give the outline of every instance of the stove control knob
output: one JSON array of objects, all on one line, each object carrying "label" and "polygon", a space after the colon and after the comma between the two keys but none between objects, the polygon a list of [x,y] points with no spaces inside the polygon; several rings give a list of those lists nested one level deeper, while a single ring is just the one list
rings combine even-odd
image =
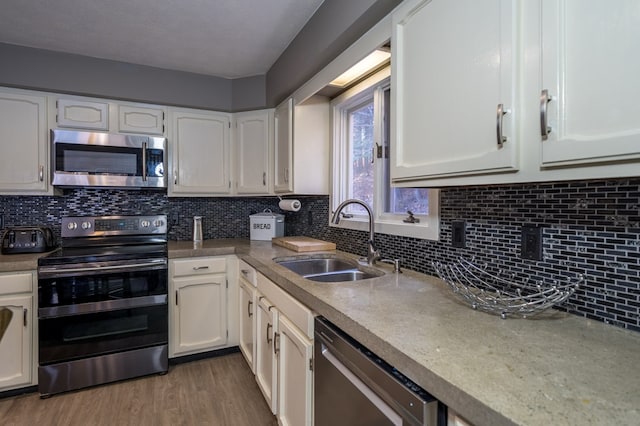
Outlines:
[{"label": "stove control knob", "polygon": [[160,219],[156,219],[155,221],[154,219],[153,225],[156,227],[160,227],[164,225],[164,222]]},{"label": "stove control knob", "polygon": [[86,230],[91,229],[92,225],[91,226],[91,222],[83,222],[81,226],[82,226],[82,229]]},{"label": "stove control knob", "polygon": [[70,222],[67,224],[67,228],[70,230],[73,230],[77,229],[77,225],[78,226],[76,222]]},{"label": "stove control knob", "polygon": [[148,228],[150,226],[150,222],[147,220],[142,220],[140,223],[143,228]]}]

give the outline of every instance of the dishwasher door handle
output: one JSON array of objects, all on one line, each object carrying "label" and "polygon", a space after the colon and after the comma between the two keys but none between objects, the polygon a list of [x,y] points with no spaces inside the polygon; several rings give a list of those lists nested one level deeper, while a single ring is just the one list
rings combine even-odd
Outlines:
[{"label": "dishwasher door handle", "polygon": [[402,426],[403,420],[399,414],[376,394],[359,378],[333,354],[327,346],[321,342],[322,348],[321,352],[323,357],[337,369],[351,384],[382,412],[393,425]]}]

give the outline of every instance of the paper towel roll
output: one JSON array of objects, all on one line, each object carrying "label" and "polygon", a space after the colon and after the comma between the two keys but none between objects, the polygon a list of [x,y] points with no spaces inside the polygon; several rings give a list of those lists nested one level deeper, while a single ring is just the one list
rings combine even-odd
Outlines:
[{"label": "paper towel roll", "polygon": [[296,212],[300,210],[301,208],[301,204],[299,200],[295,199],[284,199],[286,200],[281,200],[279,203],[279,208],[285,211],[291,211]]}]

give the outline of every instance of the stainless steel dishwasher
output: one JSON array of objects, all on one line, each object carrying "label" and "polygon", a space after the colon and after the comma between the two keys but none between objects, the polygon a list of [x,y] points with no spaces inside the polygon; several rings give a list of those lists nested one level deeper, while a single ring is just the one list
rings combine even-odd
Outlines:
[{"label": "stainless steel dishwasher", "polygon": [[439,413],[437,400],[402,374],[338,328],[323,317],[317,317],[315,321],[314,367],[314,414],[315,426],[363,426],[392,425],[424,425],[435,426],[446,424],[446,420],[442,420],[446,413]]}]

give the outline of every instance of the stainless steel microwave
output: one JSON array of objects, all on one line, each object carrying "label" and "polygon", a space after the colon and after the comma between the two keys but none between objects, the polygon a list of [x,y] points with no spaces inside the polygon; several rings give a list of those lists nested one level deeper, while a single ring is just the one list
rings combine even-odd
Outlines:
[{"label": "stainless steel microwave", "polygon": [[64,130],[51,130],[52,182],[53,186],[70,187],[103,187],[126,188],[144,188],[157,189],[166,188],[167,184],[165,173],[166,149],[166,139],[161,137]]}]

